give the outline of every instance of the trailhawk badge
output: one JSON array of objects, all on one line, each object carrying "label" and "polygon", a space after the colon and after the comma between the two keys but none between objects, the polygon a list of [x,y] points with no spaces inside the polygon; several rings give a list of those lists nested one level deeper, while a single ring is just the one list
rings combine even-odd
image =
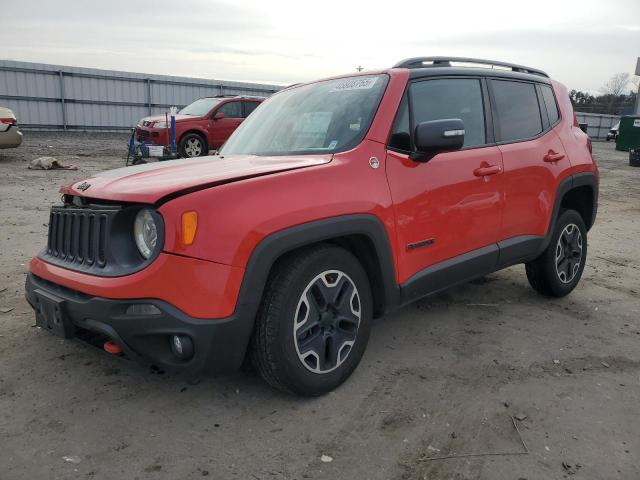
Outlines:
[{"label": "trailhawk badge", "polygon": [[84,192],[85,191],[91,186],[90,184],[86,182],[82,182],[81,184],[76,187],[79,190]]}]

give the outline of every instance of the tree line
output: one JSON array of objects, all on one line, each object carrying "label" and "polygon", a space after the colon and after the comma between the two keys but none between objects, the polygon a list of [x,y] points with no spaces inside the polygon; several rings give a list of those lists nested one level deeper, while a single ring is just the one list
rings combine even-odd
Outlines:
[{"label": "tree line", "polygon": [[618,115],[629,114],[633,113],[637,95],[636,88],[628,88],[637,82],[632,81],[631,77],[627,72],[614,75],[600,90],[599,94],[595,95],[575,89],[570,91],[569,95],[575,111],[580,112]]}]

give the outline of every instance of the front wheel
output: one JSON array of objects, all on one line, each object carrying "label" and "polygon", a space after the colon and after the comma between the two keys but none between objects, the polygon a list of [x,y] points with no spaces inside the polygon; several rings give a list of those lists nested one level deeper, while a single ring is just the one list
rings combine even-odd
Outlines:
[{"label": "front wheel", "polygon": [[252,362],[256,369],[270,385],[284,391],[306,396],[317,396],[333,390],[347,379],[357,366],[367,345],[371,325],[372,301],[368,277],[358,260],[348,251],[332,245],[321,245],[296,253],[279,263],[270,277],[258,315],[250,353]]},{"label": "front wheel", "polygon": [[201,156],[205,156],[209,153],[204,139],[201,135],[194,133],[188,133],[181,138],[178,146],[178,150],[181,157],[185,158],[189,158]]},{"label": "front wheel", "polygon": [[587,234],[584,222],[580,214],[573,210],[565,210],[558,218],[551,240],[547,248],[538,258],[526,264],[526,272],[530,285],[538,292],[548,296],[562,297],[568,294],[577,286],[585,266],[587,251]]}]

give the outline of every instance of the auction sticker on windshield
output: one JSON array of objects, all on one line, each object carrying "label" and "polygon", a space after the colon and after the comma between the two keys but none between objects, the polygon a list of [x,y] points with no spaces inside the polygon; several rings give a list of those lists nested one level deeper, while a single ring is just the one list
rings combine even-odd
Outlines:
[{"label": "auction sticker on windshield", "polygon": [[330,92],[354,90],[369,89],[373,87],[378,79],[378,77],[366,77],[362,78],[354,78],[342,81],[337,84]]}]

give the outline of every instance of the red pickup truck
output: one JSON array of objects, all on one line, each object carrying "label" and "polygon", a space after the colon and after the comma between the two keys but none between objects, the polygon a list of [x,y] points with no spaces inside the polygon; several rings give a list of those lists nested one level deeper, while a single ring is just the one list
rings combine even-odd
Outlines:
[{"label": "red pickup truck", "polygon": [[525,264],[529,284],[542,295],[559,297],[569,294],[578,284],[587,260],[587,233],[596,218],[599,178],[589,138],[578,126],[566,88],[535,68],[486,60],[427,57],[405,60],[386,70],[360,73],[293,86],[271,96],[236,131],[214,157],[142,165],[104,172],[62,188],[63,203],[50,209],[48,244],[31,262],[25,290],[39,326],[63,337],[78,337],[145,364],[181,370],[224,372],[239,368],[247,354],[264,379],[276,388],[303,395],[319,395],[339,386],[354,371],[365,351],[373,319],[424,296],[515,264]]},{"label": "red pickup truck", "polygon": [[[219,148],[243,121],[265,99],[260,97],[238,96],[217,96],[201,98],[181,109],[176,116],[176,139],[179,155],[184,158],[191,157],[206,156],[210,150]],[[163,145],[168,145],[170,140],[167,136],[168,128],[165,114],[142,118],[135,129],[135,136],[138,141]]]}]

